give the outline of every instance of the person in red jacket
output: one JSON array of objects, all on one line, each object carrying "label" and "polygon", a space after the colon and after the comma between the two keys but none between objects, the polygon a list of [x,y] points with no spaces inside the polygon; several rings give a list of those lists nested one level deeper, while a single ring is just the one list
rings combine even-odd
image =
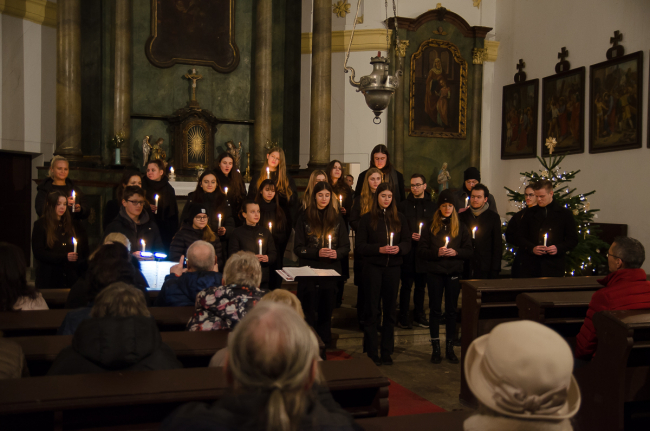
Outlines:
[{"label": "person in red jacket", "polygon": [[597,338],[592,319],[595,313],[608,310],[621,310],[644,309],[650,308],[650,283],[647,279],[646,272],[641,268],[645,259],[645,253],[643,245],[637,240],[629,237],[616,237],[608,252],[608,263],[610,274],[597,282],[605,286],[593,294],[585,320],[577,337],[575,355],[577,359],[589,360],[597,350]]}]

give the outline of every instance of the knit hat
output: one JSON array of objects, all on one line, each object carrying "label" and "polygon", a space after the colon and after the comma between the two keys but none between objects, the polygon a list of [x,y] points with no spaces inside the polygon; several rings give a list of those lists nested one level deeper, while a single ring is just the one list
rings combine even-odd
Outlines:
[{"label": "knit hat", "polygon": [[188,209],[187,216],[185,220],[187,222],[192,222],[194,218],[195,217],[199,214],[206,214],[207,216],[207,212],[206,207],[199,203],[193,203],[189,204]]},{"label": "knit hat", "polygon": [[454,194],[450,189],[444,189],[439,195],[437,202],[438,207],[439,207],[444,203],[451,203],[456,209],[458,212],[458,207],[455,195]]},{"label": "knit hat", "polygon": [[481,177],[480,172],[477,168],[473,167],[468,167],[464,172],[464,181],[466,181],[472,179],[476,180],[479,182],[481,181]]}]

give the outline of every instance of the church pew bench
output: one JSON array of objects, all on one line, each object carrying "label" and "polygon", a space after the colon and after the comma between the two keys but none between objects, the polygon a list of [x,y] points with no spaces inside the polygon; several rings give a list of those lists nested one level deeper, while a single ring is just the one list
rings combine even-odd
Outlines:
[{"label": "church pew bench", "polygon": [[468,410],[466,411],[457,411],[398,416],[361,419],[356,420],[356,423],[366,431],[381,431],[412,430],[417,431],[421,430],[432,431],[463,431],[463,422],[475,412]]},{"label": "church pew bench", "polygon": [[[49,309],[58,309],[65,308],[66,301],[70,291],[70,289],[44,289],[40,291],[40,292],[48,305]],[[158,295],[160,290],[148,290],[147,292],[149,297],[153,302]]]},{"label": "church pew bench", "polygon": [[596,282],[599,277],[574,277],[552,278],[548,278],[472,280],[461,280],[462,291],[461,346],[461,382],[460,401],[473,408],[477,406],[476,401],[466,382],[464,372],[464,357],[472,341],[480,336],[489,333],[497,324],[518,319],[517,296],[522,293],[536,292],[591,291],[603,287]]},{"label": "church pew bench", "polygon": [[[48,376],[6,380],[0,381],[0,423],[10,429],[17,424],[22,429],[81,429],[93,427],[130,426],[159,423],[176,407],[190,401],[212,402],[231,392],[222,368],[190,368],[175,370],[120,372],[64,376]],[[357,418],[388,415],[388,390],[389,382],[369,358],[359,357],[343,361],[320,362],[319,367],[326,383],[336,401]]]},{"label": "church pew bench", "polygon": [[579,384],[582,396],[582,404],[576,419],[580,429],[595,431],[617,431],[643,429],[650,429],[650,309],[643,310],[624,310],[599,312],[594,315],[593,320],[598,340],[597,353],[589,363],[575,370],[574,374]]}]

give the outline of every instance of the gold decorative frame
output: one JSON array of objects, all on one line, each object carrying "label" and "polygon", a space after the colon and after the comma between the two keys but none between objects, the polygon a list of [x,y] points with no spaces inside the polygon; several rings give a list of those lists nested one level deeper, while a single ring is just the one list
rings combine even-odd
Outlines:
[{"label": "gold decorative frame", "polygon": [[[449,42],[435,39],[430,39],[423,42],[416,53],[412,54],[410,66],[410,79],[409,102],[410,109],[409,118],[409,136],[461,139],[466,139],[467,127],[466,119],[467,115],[468,87],[468,64],[462,57],[460,51],[457,46]],[[460,65],[460,76],[459,113],[459,125],[458,132],[424,132],[415,130],[415,61],[423,55],[425,49],[431,47],[439,47],[449,49],[453,55],[454,61]]]},{"label": "gold decorative frame", "polygon": [[[213,160],[213,155],[210,149],[212,146],[212,129],[208,123],[202,118],[195,118],[183,124],[182,135],[182,140],[180,144],[182,147],[182,164],[183,168],[194,169],[200,165],[208,166],[212,166]],[[193,128],[198,126],[203,129],[204,135],[203,149],[204,153],[205,163],[193,163],[189,161],[189,131]]]}]

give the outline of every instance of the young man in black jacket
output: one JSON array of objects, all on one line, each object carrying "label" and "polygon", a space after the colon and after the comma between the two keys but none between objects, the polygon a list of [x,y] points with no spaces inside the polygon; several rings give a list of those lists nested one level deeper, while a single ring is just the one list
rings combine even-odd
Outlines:
[{"label": "young man in black jacket", "polygon": [[470,260],[465,261],[463,279],[493,279],[498,277],[501,268],[502,242],[500,218],[498,214],[489,210],[490,206],[488,202],[489,190],[485,185],[479,183],[472,188],[470,199],[469,209],[459,215],[461,222],[465,224],[472,234],[473,255]]},{"label": "young man in black jacket", "polygon": [[[525,187],[524,193],[526,206],[514,215],[513,215],[509,221],[505,232],[506,242],[511,245],[519,247],[519,227],[523,218],[530,215],[528,209],[537,205],[537,198],[536,198],[531,183]],[[517,251],[511,268],[511,277],[516,278],[520,277],[522,261],[521,260],[521,256],[519,251]]]},{"label": "young man in black jacket", "polygon": [[421,228],[430,223],[437,208],[436,204],[431,199],[431,195],[426,191],[427,187],[425,176],[417,173],[412,175],[410,182],[411,192],[406,199],[398,204],[398,211],[406,217],[411,233],[411,249],[408,254],[403,257],[403,263],[401,267],[401,285],[399,297],[399,306],[398,327],[406,329],[412,329],[409,317],[411,290],[414,283],[413,298],[414,307],[413,324],[425,328],[429,327],[424,308],[424,303],[426,284],[426,272],[420,273],[416,271],[416,250],[421,234]]},{"label": "young man in black jacket", "polygon": [[[480,171],[474,167],[469,167],[464,172],[464,182],[461,190],[454,192],[457,204],[459,214],[469,209],[469,201],[471,192],[474,186],[481,182],[481,178]],[[487,196],[490,211],[492,211],[498,214],[495,198],[491,195]]]},{"label": "young man in black jacket", "polygon": [[522,260],[521,277],[563,277],[565,273],[565,254],[578,245],[577,229],[572,212],[553,200],[553,183],[548,180],[541,180],[532,185],[537,199],[537,206],[527,209],[530,214],[523,218],[519,230],[519,250]]}]

